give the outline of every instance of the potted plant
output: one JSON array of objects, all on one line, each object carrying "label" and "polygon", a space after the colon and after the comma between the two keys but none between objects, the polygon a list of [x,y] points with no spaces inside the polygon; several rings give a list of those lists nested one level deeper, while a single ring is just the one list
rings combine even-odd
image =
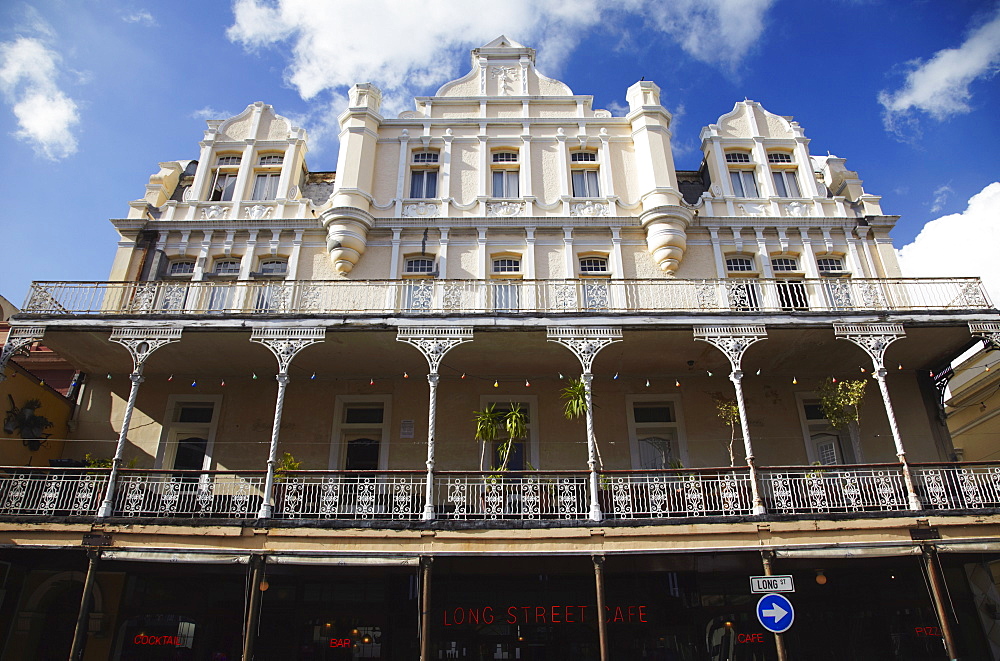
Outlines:
[{"label": "potted plant", "polygon": [[516,443],[524,440],[527,434],[527,414],[518,403],[513,403],[509,409],[498,409],[495,403],[491,403],[482,410],[474,412],[475,432],[475,439],[482,443],[481,449],[480,470],[484,470],[486,450],[486,446],[501,440],[496,450],[499,465],[491,465],[490,470],[494,473],[484,478],[482,502],[484,510],[491,512],[505,506],[504,481],[501,474],[507,471],[511,455]]},{"label": "potted plant", "polygon": [[274,499],[276,511],[281,512],[297,510],[296,504],[292,501],[301,499],[301,489],[296,490],[293,485],[287,484],[289,472],[300,469],[302,462],[295,459],[291,453],[284,452],[275,466],[274,485]]},{"label": "potted plant", "polygon": [[712,393],[712,398],[715,404],[717,416],[731,429],[731,436],[728,448],[731,467],[735,466],[735,462],[734,445],[736,437],[736,431],[739,419],[739,412],[738,405],[735,399],[726,396],[719,392]]}]

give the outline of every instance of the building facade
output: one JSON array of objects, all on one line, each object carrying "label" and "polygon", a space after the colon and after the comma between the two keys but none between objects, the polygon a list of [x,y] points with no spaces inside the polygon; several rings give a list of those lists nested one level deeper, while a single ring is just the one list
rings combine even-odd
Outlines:
[{"label": "building facade", "polygon": [[[911,659],[988,658],[1000,649],[993,567],[999,556],[1000,463],[957,463],[933,375],[979,337],[998,342],[1000,317],[974,278],[908,279],[901,276],[889,234],[895,221],[839,157],[812,155],[802,126],[745,100],[701,131],[702,164],[696,172],[674,168],[669,114],[650,80],[627,88],[628,115],[617,117],[536,70],[534,50],[501,37],[472,52],[471,70],[393,119],[382,115],[380,91],[369,83],[355,85],[342,115],[337,173],[308,171],[306,133],[261,102],[228,119],[209,122],[196,160],[163,162],[125,218],[112,220],[121,237],[108,282],[34,282],[2,357],[41,339],[86,375],[61,459],[105,458],[112,467],[6,468],[0,480],[0,541],[7,572],[0,622],[8,632],[2,658],[170,659],[758,659],[791,658]],[[748,577],[773,573],[794,577],[795,624],[778,638],[759,623]],[[843,400],[845,382],[864,395]]]}]

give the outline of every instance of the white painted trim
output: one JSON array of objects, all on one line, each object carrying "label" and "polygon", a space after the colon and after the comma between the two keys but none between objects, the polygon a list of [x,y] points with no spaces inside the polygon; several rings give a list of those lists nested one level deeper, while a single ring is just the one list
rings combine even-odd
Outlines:
[{"label": "white painted trim", "polygon": [[352,430],[375,429],[379,425],[373,425],[365,427],[358,423],[358,427],[345,427],[342,421],[344,414],[345,405],[355,404],[378,403],[383,405],[383,420],[380,431],[378,470],[388,470],[389,454],[389,447],[391,440],[392,425],[391,394],[373,394],[371,395],[337,395],[335,400],[333,425],[328,463],[328,470],[342,470],[346,459],[346,447],[341,441],[343,434]]},{"label": "white painted trim", "polygon": [[[161,433],[153,468],[170,468],[176,452],[176,435],[183,433],[191,433],[197,430],[208,428],[207,442],[202,470],[211,470],[213,462],[214,447],[218,425],[221,415],[221,407],[224,395],[202,395],[174,394],[168,396]],[[173,421],[178,404],[185,402],[211,402],[213,406],[212,420],[208,423],[181,423]]]},{"label": "white painted trim", "polygon": [[657,425],[675,429],[677,448],[677,457],[685,467],[689,467],[689,462],[681,394],[642,394],[626,396],[626,416],[628,428],[631,468],[635,470],[642,470],[639,460],[638,432],[641,427],[637,427],[633,413],[633,404],[641,402],[666,402],[672,406],[675,420],[673,423],[656,423]]}]

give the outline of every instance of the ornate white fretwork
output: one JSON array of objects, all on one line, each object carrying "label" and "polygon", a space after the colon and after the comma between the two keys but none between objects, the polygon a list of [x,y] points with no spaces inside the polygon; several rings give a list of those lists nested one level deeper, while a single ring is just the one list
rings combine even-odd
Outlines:
[{"label": "ornate white fretwork", "polygon": [[608,216],[609,206],[606,204],[589,201],[588,202],[572,204],[570,206],[570,215],[584,217]]},{"label": "ornate white fretwork", "polygon": [[487,204],[487,216],[506,217],[521,216],[524,212],[525,206],[523,202],[518,202],[505,201],[501,202],[492,202]]},{"label": "ornate white fretwork", "polygon": [[584,374],[590,374],[593,361],[601,349],[613,343],[622,341],[622,328],[590,328],[548,327],[547,332],[547,339],[560,344],[570,349],[579,358]]},{"label": "ornate white fretwork", "polygon": [[970,333],[975,336],[981,337],[991,343],[994,348],[1000,349],[1000,322],[969,322]]},{"label": "ornate white fretwork", "polygon": [[202,209],[202,218],[206,220],[212,220],[223,219],[227,217],[229,211],[229,207],[217,205],[213,205]]},{"label": "ornate white fretwork", "polygon": [[295,328],[276,328],[254,327],[249,341],[262,344],[272,351],[279,363],[279,375],[287,374],[288,368],[292,360],[302,349],[315,343],[323,341],[325,337],[325,328],[317,327]]},{"label": "ornate white fretwork", "polygon": [[271,216],[272,208],[270,207],[258,204],[247,208],[245,215],[247,219],[254,220],[260,220],[269,218]]},{"label": "ornate white fretwork", "polygon": [[150,355],[156,350],[166,345],[181,340],[182,327],[161,327],[157,328],[129,327],[115,327],[108,340],[120,344],[126,348],[132,356],[135,372],[139,372]]},{"label": "ornate white fretwork", "polygon": [[411,345],[419,349],[428,362],[431,373],[437,374],[440,363],[446,353],[459,344],[473,340],[473,329],[469,327],[447,328],[427,328],[403,327],[398,330],[397,340]]},{"label": "ornate white fretwork", "polygon": [[23,310],[24,312],[47,313],[66,313],[67,309],[56,301],[52,294],[43,286],[36,283],[31,286],[29,298]]},{"label": "ornate white fretwork", "polygon": [[695,326],[694,331],[694,339],[705,341],[715,346],[723,352],[730,361],[733,370],[740,370],[742,357],[748,348],[754,343],[767,338],[766,328],[761,325],[749,325],[745,326]]},{"label": "ornate white fretwork", "polygon": [[517,78],[518,72],[516,68],[512,66],[490,66],[491,77],[497,79],[498,83],[498,94],[506,96],[511,94],[511,85]]},{"label": "ornate white fretwork", "polygon": [[423,202],[412,204],[407,204],[403,206],[402,215],[405,217],[436,217],[440,216],[441,208],[439,204]]},{"label": "ornate white fretwork", "polygon": [[7,364],[11,357],[20,351],[41,340],[45,331],[45,326],[13,326],[10,330],[7,338],[0,355],[0,382],[5,379],[5,372]]},{"label": "ornate white fretwork", "polygon": [[901,324],[886,323],[866,324],[846,324],[834,323],[834,329],[836,338],[849,340],[864,349],[872,359],[876,370],[884,370],[884,354],[889,345],[896,340],[905,336],[905,332]]}]

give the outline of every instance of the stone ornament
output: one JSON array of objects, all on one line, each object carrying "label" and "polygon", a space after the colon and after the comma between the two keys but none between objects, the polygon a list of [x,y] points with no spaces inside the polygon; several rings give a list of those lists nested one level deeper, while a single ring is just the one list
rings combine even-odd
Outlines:
[{"label": "stone ornament", "polygon": [[491,66],[490,71],[491,77],[498,80],[498,91],[500,95],[509,96],[512,92],[511,86],[518,76],[518,72],[516,68],[512,66]]},{"label": "stone ornament", "polygon": [[495,202],[487,204],[487,216],[509,217],[522,215],[525,207],[523,202]]},{"label": "stone ornament", "polygon": [[202,209],[202,218],[206,220],[214,220],[227,218],[228,212],[228,207],[217,205],[213,205]]},{"label": "stone ornament", "polygon": [[607,216],[609,212],[609,206],[605,204],[593,202],[587,202],[583,203],[578,203],[570,205],[570,216],[592,217],[601,216]]},{"label": "stone ornament", "polygon": [[762,204],[746,203],[736,205],[748,216],[764,216],[766,212],[766,205]]},{"label": "stone ornament", "polygon": [[418,111],[406,111],[399,113],[398,118],[401,119],[422,119],[426,117],[425,114]]},{"label": "stone ornament", "polygon": [[403,206],[402,215],[405,217],[439,217],[441,209],[439,204],[421,202],[414,204],[407,204]]},{"label": "stone ornament", "polygon": [[808,207],[802,203],[796,202],[792,202],[785,206],[787,215],[795,217],[802,217],[808,215]]},{"label": "stone ornament", "polygon": [[246,218],[252,220],[260,220],[269,218],[273,208],[261,205],[255,205],[246,209]]}]

